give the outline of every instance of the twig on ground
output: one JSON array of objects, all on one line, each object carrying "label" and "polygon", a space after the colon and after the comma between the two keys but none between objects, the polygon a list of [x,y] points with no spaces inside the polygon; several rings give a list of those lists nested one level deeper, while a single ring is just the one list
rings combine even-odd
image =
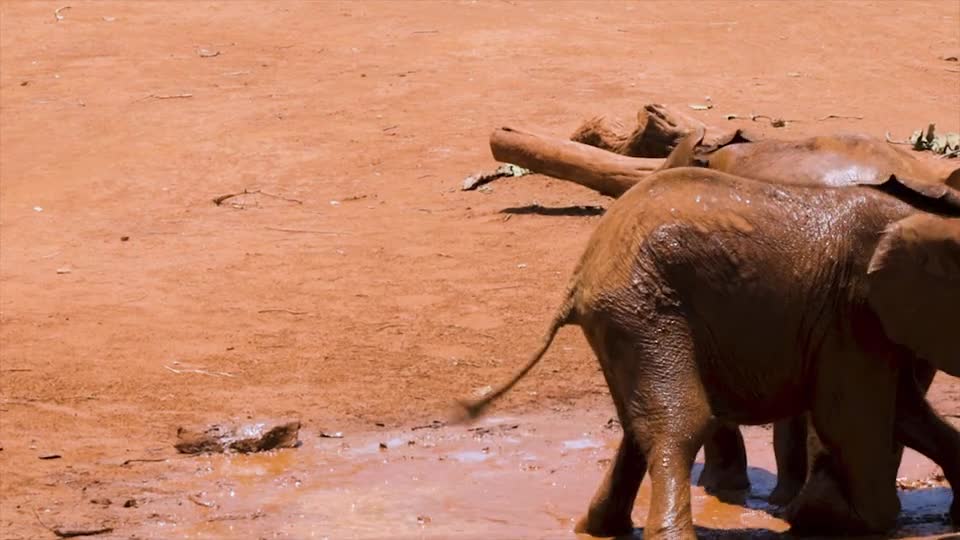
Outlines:
[{"label": "twig on ground", "polygon": [[179,94],[151,94],[144,97],[135,101],[143,101],[149,99],[167,100],[168,99],[178,99],[189,98],[193,97],[193,93],[183,93]]},{"label": "twig on ground", "polygon": [[287,313],[293,315],[305,315],[311,313],[307,311],[298,311],[282,308],[269,308],[267,309],[263,309],[258,311],[258,313],[274,313],[278,312]]},{"label": "twig on ground", "polygon": [[332,231],[297,229],[285,228],[273,227],[268,226],[263,228],[267,230],[282,232],[295,233],[307,233],[328,235],[335,236],[341,236],[347,234],[342,232]]},{"label": "twig on ground", "polygon": [[286,197],[279,195],[272,194],[261,190],[257,190],[258,193],[265,196],[287,201],[290,202],[294,202],[298,204],[303,204],[302,200]]},{"label": "twig on ground", "polygon": [[60,538],[70,538],[84,536],[90,536],[110,533],[114,529],[111,527],[105,527],[86,529],[69,529],[57,527],[52,527],[43,522],[35,508],[32,510],[33,514],[40,525]]},{"label": "twig on ground", "polygon": [[164,462],[171,458],[131,458],[133,459],[128,459],[121,463],[121,466],[127,466],[134,463],[141,463]]},{"label": "twig on ground", "polygon": [[208,501],[204,501],[195,495],[192,494],[188,496],[188,500],[202,507],[211,508],[216,506],[216,504],[212,502]]},{"label": "twig on ground", "polygon": [[303,201],[298,199],[290,198],[266,192],[260,189],[253,190],[247,189],[242,190],[244,191],[222,195],[211,200],[218,206],[222,205],[227,200],[231,198],[243,195],[251,195],[258,194],[299,204],[303,204]]},{"label": "twig on ground", "polygon": [[379,332],[387,329],[396,328],[400,328],[405,326],[404,324],[396,323],[388,323],[380,325],[379,325],[375,330]]},{"label": "twig on ground", "polygon": [[266,197],[270,197],[299,204],[304,204],[300,199],[295,199],[281,195],[275,195],[262,190],[263,189],[244,189],[243,191],[239,191],[236,193],[227,193],[226,195],[222,195],[213,199],[213,204],[219,206],[229,199],[243,195],[262,195]]},{"label": "twig on ground", "polygon": [[230,373],[224,372],[213,372],[205,370],[199,369],[179,369],[173,368],[169,366],[164,366],[164,368],[176,374],[181,374],[190,373],[201,374],[211,376],[220,376],[233,378],[235,375]]},{"label": "twig on ground", "polygon": [[224,521],[245,520],[249,519],[252,520],[259,519],[265,515],[262,511],[258,510],[250,514],[228,514],[217,516],[207,519],[208,522]]},{"label": "twig on ground", "polygon": [[251,192],[245,189],[241,192],[227,194],[216,197],[211,200],[215,205],[220,206],[224,202],[229,199],[235,197],[248,194],[251,194]]},{"label": "twig on ground", "polygon": [[752,114],[748,116],[743,116],[735,114],[727,114],[724,118],[728,120],[741,119],[748,119],[755,122],[761,119],[768,120],[771,126],[777,128],[784,127],[789,123],[795,123],[800,121],[798,120],[786,119],[777,117],[777,118],[761,114]]},{"label": "twig on ground", "polygon": [[445,426],[446,424],[445,422],[438,420],[433,420],[428,424],[414,426],[409,430],[414,431],[424,429],[438,429]]},{"label": "twig on ground", "polygon": [[824,116],[817,119],[819,121],[824,121],[830,119],[851,119],[862,120],[864,116],[852,115],[844,115],[831,114]]}]

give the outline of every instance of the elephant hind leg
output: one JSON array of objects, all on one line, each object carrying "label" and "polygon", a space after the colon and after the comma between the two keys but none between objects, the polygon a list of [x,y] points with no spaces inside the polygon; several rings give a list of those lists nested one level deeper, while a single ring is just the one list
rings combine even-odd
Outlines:
[{"label": "elephant hind leg", "polygon": [[693,346],[685,322],[677,321],[673,324],[661,320],[657,340],[636,343],[620,358],[629,365],[638,366],[633,375],[633,390],[626,394],[630,427],[646,460],[652,489],[651,502],[644,528],[644,539],[696,539],[692,517],[690,489],[691,471],[696,456],[706,437],[717,426],[699,375]]},{"label": "elephant hind leg", "polygon": [[616,455],[593,499],[587,513],[576,525],[575,532],[589,534],[596,537],[606,537],[632,534],[633,528],[631,515],[636,497],[647,466],[646,461],[627,423],[624,428],[623,436]]}]

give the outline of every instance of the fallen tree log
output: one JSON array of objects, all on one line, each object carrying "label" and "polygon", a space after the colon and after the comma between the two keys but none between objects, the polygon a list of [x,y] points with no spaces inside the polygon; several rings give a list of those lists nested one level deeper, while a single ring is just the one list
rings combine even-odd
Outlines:
[{"label": "fallen tree log", "polygon": [[[498,161],[514,164],[534,172],[573,182],[608,196],[616,198],[647,176],[660,169],[687,166],[705,167],[741,176],[777,183],[831,186],[880,184],[893,175],[900,179],[930,184],[945,184],[960,190],[960,168],[946,160],[930,160],[877,138],[864,135],[824,135],[795,140],[765,139],[747,134],[740,130],[719,130],[659,105],[647,105],[639,115],[639,126],[627,136],[601,118],[588,121],[572,136],[580,142],[529,133],[507,127],[495,130],[490,137],[491,152]],[[649,157],[630,157],[637,154],[644,154]]]},{"label": "fallen tree log", "polygon": [[490,135],[490,145],[493,156],[497,161],[514,164],[538,173],[577,183],[611,197],[617,197],[639,181],[663,165],[666,159],[629,157],[588,145],[555,137],[543,136],[525,132],[508,127],[501,127]]},{"label": "fallen tree log", "polygon": [[638,127],[626,134],[622,125],[599,117],[586,122],[574,132],[570,140],[535,134],[508,127],[498,128],[490,135],[490,148],[496,161],[513,164],[537,173],[576,183],[610,197],[617,197],[649,174],[666,166],[681,166],[689,163],[667,163],[667,158],[687,136],[696,133],[700,136],[686,139],[691,146],[685,149],[684,159],[690,158],[694,153],[706,154],[731,143],[755,140],[739,130],[723,130],[706,125],[682,113],[658,104],[649,104],[638,113]]}]

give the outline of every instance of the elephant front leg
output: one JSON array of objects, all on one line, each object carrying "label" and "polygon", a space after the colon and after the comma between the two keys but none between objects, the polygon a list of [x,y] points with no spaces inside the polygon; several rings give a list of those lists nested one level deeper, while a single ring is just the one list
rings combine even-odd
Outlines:
[{"label": "elephant front leg", "polygon": [[895,431],[898,441],[921,453],[940,466],[954,493],[953,502],[950,511],[950,516],[955,526],[960,526],[960,497],[956,494],[960,485],[960,433],[940,417],[930,406],[923,394],[925,386],[929,386],[928,381],[922,380],[915,381],[912,377],[901,376],[898,388]]},{"label": "elephant front leg", "polygon": [[702,486],[708,491],[714,492],[721,491],[737,491],[749,489],[750,483],[747,472],[747,460],[744,442],[738,426],[726,424],[718,424],[704,444],[704,468],[698,480],[698,485]]},{"label": "elephant front leg", "polygon": [[588,512],[576,525],[575,532],[588,534],[598,537],[605,537],[631,534],[633,530],[631,515],[639,488],[646,470],[646,462],[627,426],[625,426],[623,436],[616,455],[590,505]]},{"label": "elephant front leg", "polygon": [[797,533],[859,534],[882,533],[894,527],[900,507],[896,492],[893,438],[897,370],[876,369],[875,359],[851,353],[843,362],[828,363],[818,379],[811,419],[825,451],[813,454],[815,461],[809,479],[792,503],[787,507],[786,518]]}]

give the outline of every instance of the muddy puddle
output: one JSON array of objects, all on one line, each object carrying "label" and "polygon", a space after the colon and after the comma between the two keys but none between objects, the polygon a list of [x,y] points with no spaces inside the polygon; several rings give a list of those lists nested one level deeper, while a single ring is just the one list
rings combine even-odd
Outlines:
[{"label": "muddy puddle", "polygon": [[[122,467],[124,477],[104,479],[84,491],[84,500],[72,511],[115,526],[114,533],[96,538],[181,538],[196,539],[251,538],[331,539],[418,538],[442,539],[485,538],[579,538],[571,532],[575,520],[583,513],[619,440],[619,428],[608,424],[606,416],[564,413],[535,416],[491,417],[469,427],[422,426],[418,428],[345,433],[342,438],[325,438],[306,424],[301,432],[302,447],[250,455],[215,455],[178,457],[162,462],[143,462]],[[701,536],[709,538],[781,538],[788,527],[765,501],[775,482],[770,430],[758,427],[746,430],[753,488],[738,501],[723,502],[694,487],[694,514]],[[900,493],[905,508],[896,537],[940,538],[952,533],[945,516],[951,493],[943,486]],[[907,455],[900,476],[925,479],[937,469],[915,454]],[[646,482],[636,503],[635,522],[642,525],[650,496]],[[113,500],[106,508],[86,501]],[[634,538],[642,538],[642,529],[635,530]]]}]

